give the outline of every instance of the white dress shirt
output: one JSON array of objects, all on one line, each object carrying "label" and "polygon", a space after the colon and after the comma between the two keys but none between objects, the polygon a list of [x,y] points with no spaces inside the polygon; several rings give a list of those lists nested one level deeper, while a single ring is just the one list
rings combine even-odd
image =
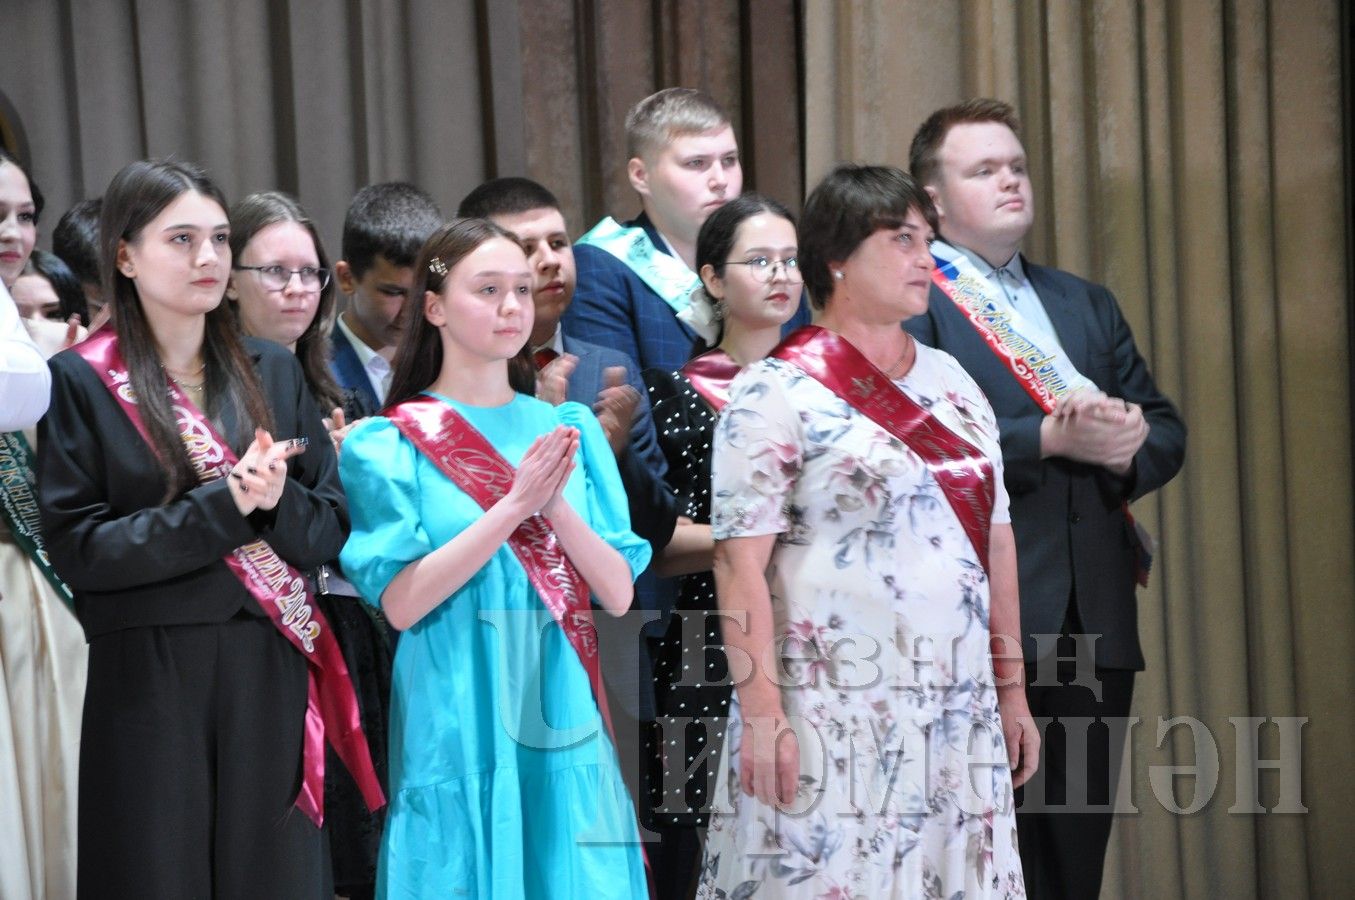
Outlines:
[{"label": "white dress shirt", "polygon": [[1020,253],[1016,253],[1002,266],[994,267],[977,254],[964,247],[938,240],[937,242],[949,247],[966,256],[995,289],[997,302],[1004,303],[1017,312],[1039,334],[1027,336],[1036,339],[1041,346],[1052,346],[1063,349],[1056,330],[1042,302],[1025,272]]},{"label": "white dress shirt", "polygon": [[384,404],[390,386],[392,371],[389,361],[373,350],[354,334],[341,315],[337,318],[336,323],[354,350],[370,382],[380,404]]}]

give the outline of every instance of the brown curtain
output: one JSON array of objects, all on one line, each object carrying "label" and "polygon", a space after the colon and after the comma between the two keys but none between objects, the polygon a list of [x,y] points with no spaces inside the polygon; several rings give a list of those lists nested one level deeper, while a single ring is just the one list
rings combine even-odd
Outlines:
[{"label": "brown curtain", "polygon": [[21,124],[35,177],[49,197],[43,241],[61,212],[78,199],[99,194],[117,170],[135,158],[173,153],[204,163],[233,200],[251,191],[278,188],[298,194],[336,255],[343,214],[355,189],[372,182],[407,178],[428,190],[450,216],[463,195],[486,177],[525,173],[556,191],[576,234],[605,214],[628,217],[640,208],[625,178],[624,113],[633,103],[662,86],[685,85],[705,89],[729,109],[744,148],[746,183],[797,204],[802,191],[801,118],[797,4],[792,0],[738,4],[714,0],[208,0],[188,4],[175,0],[6,0],[0,8],[0,88]]},{"label": "brown curtain", "polygon": [[[1136,683],[1127,798],[1139,812],[1116,818],[1104,893],[1106,897],[1331,897],[1348,895],[1355,876],[1355,780],[1349,776],[1355,729],[1349,710],[1355,681],[1355,606],[1352,602],[1351,350],[1341,75],[1342,12],[1336,0],[1090,0],[963,0],[844,0],[805,3],[807,169],[810,186],[836,161],[849,159],[906,165],[910,135],[933,108],[980,94],[1006,99],[1021,113],[1036,193],[1037,223],[1026,249],[1032,257],[1107,284],[1116,292],[1160,385],[1179,403],[1191,429],[1186,468],[1169,487],[1134,508],[1160,540],[1151,587],[1141,594],[1141,630],[1149,666]],[[1231,717],[1308,717],[1300,750],[1268,724],[1254,756],[1301,761],[1303,814],[1245,813],[1253,775]],[[1213,799],[1188,816],[1169,811],[1154,790],[1178,808],[1189,807],[1206,778],[1171,778],[1167,767],[1197,764],[1220,761]],[[1171,717],[1192,717],[1213,735],[1218,753],[1183,725],[1158,734]],[[1261,806],[1276,807],[1284,777],[1271,770],[1261,776]]]},{"label": "brown curtain", "polygon": [[522,77],[521,107],[512,111],[523,120],[526,172],[555,189],[576,227],[588,227],[604,214],[627,219],[639,211],[639,203],[625,176],[624,116],[633,104],[663,86],[697,87],[713,96],[730,113],[742,152],[746,189],[757,189],[797,206],[802,194],[801,115],[798,41],[799,11],[795,0],[761,0],[751,3],[706,0],[522,0],[520,17]]}]

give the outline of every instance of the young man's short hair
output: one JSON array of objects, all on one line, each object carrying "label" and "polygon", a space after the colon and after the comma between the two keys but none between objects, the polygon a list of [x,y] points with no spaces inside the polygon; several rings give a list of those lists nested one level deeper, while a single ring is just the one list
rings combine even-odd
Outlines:
[{"label": "young man's short hair", "polygon": [[726,112],[716,101],[703,92],[689,88],[674,87],[659,91],[638,102],[627,114],[625,124],[628,157],[648,159],[676,138],[694,134],[704,134],[727,126],[731,123]]},{"label": "young man's short hair", "polygon": [[556,196],[538,182],[522,177],[501,177],[485,182],[474,189],[461,201],[457,213],[458,217],[489,219],[499,216],[516,215],[539,209],[561,210]]},{"label": "young man's short hair", "polygon": [[396,267],[411,267],[423,243],[443,222],[443,217],[437,205],[426,192],[407,182],[388,182],[365,187],[358,191],[350,204],[345,218],[341,243],[342,257],[357,278],[361,278],[373,265],[379,254]]},{"label": "young man's short hair", "polygon": [[922,184],[934,184],[939,176],[939,150],[951,128],[961,124],[995,122],[1008,126],[1019,138],[1020,132],[1019,119],[1011,105],[999,100],[988,98],[974,98],[959,104],[939,109],[926,119],[915,134],[910,147],[909,167],[912,175]]},{"label": "young man's short hair", "polygon": [[52,234],[52,250],[74,273],[81,283],[101,285],[99,266],[100,247],[99,240],[99,219],[102,207],[101,197],[81,201],[70,208],[59,219]]}]

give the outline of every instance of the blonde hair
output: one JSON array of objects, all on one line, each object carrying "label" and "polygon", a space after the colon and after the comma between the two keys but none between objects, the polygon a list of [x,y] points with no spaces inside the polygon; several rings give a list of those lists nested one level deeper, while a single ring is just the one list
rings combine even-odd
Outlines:
[{"label": "blonde hair", "polygon": [[714,131],[730,124],[729,116],[716,101],[701,91],[689,88],[674,87],[661,90],[643,99],[628,111],[625,122],[628,158],[648,158],[677,137]]}]

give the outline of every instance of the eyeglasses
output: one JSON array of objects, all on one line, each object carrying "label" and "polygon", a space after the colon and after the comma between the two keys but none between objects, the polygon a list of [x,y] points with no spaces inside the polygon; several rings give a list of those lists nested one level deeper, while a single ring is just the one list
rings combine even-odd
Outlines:
[{"label": "eyeglasses", "polygon": [[797,283],[802,281],[798,258],[794,256],[787,257],[783,259],[774,259],[764,256],[760,256],[747,260],[732,260],[726,261],[725,265],[747,265],[751,274],[760,281],[764,283],[770,283],[774,278],[775,271],[778,266],[782,267],[789,282]]},{"label": "eyeglasses", "polygon": [[267,266],[234,266],[238,270],[252,271],[256,273],[262,287],[269,291],[284,291],[294,275],[299,276],[302,288],[312,291],[322,291],[328,284],[332,275],[329,269],[308,266],[295,269],[289,269],[280,265],[271,265]]}]

